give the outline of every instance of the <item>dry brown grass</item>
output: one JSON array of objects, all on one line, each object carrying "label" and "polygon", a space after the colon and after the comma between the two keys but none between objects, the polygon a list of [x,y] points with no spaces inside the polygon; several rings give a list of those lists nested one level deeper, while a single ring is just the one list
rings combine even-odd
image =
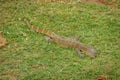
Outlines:
[{"label": "dry brown grass", "polygon": [[2,31],[0,31],[0,47],[5,46],[7,43],[6,38],[3,38],[2,35]]},{"label": "dry brown grass", "polygon": [[103,75],[99,75],[97,78],[97,80],[109,80],[107,76]]}]

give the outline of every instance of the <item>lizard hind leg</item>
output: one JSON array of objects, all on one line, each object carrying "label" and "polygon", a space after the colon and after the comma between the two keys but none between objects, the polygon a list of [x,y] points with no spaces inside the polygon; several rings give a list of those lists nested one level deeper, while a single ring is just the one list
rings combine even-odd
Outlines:
[{"label": "lizard hind leg", "polygon": [[53,39],[47,36],[45,36],[46,41],[49,43],[50,43],[54,40]]},{"label": "lizard hind leg", "polygon": [[81,40],[81,37],[79,36],[75,37],[69,37],[72,39],[77,41]]},{"label": "lizard hind leg", "polygon": [[79,49],[76,49],[75,48],[76,52],[80,58],[84,57],[84,53],[83,55]]},{"label": "lizard hind leg", "polygon": [[76,38],[75,36],[75,40],[79,41],[80,39],[81,41],[81,36],[77,36]]}]

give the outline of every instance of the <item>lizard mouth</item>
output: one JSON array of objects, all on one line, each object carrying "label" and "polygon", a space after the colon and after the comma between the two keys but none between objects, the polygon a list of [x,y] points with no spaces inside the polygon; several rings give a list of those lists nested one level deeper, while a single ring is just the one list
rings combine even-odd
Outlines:
[{"label": "lizard mouth", "polygon": [[93,58],[97,57],[96,56],[96,50],[92,48],[91,50],[90,48],[89,56],[91,56]]}]

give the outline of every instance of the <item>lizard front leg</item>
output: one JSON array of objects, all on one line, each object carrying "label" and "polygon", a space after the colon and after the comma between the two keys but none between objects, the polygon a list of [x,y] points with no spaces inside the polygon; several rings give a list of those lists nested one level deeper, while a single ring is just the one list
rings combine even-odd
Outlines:
[{"label": "lizard front leg", "polygon": [[49,43],[50,43],[54,40],[53,39],[47,36],[45,36],[46,41]]},{"label": "lizard front leg", "polygon": [[83,55],[80,50],[76,48],[77,49],[75,49],[77,54],[78,54],[79,57],[84,57],[84,53]]}]

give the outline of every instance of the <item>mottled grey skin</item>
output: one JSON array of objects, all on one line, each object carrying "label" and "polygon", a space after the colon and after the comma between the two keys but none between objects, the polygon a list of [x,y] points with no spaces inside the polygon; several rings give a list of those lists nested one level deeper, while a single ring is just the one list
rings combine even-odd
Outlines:
[{"label": "mottled grey skin", "polygon": [[96,54],[96,50],[91,47],[88,47],[84,45],[84,44],[77,41],[77,40],[66,37],[63,37],[56,35],[54,32],[51,37],[52,38],[50,38],[47,40],[48,42],[53,41],[59,45],[63,46],[64,47],[70,48],[74,48],[76,51],[79,57],[84,57],[84,53],[83,55],[81,51],[85,52],[85,53],[91,57],[94,57],[92,58],[96,57],[95,52]]}]

